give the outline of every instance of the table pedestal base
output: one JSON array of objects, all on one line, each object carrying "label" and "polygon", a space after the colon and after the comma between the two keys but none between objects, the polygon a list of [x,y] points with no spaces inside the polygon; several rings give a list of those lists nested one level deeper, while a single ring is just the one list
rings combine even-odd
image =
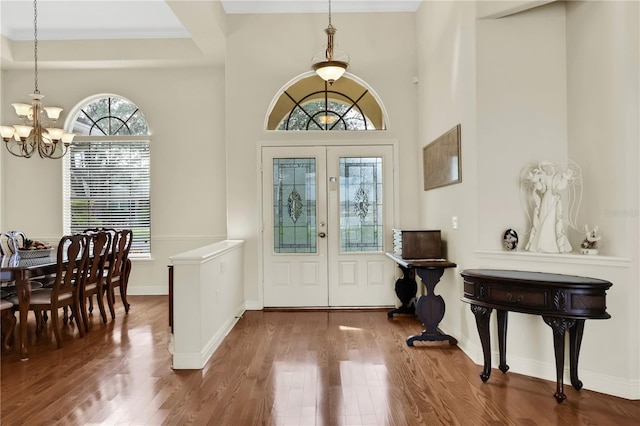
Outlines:
[{"label": "table pedestal base", "polygon": [[408,346],[414,346],[414,341],[448,341],[450,345],[457,345],[457,340],[453,337],[443,333],[438,327],[445,314],[445,303],[442,296],[433,294],[435,287],[444,273],[444,268],[430,268],[418,267],[417,272],[426,288],[426,294],[418,298],[416,305],[416,313],[425,328],[421,334],[411,336],[406,340]]},{"label": "table pedestal base", "polygon": [[416,298],[417,290],[417,284],[415,278],[415,272],[413,268],[408,268],[398,265],[403,273],[403,277],[397,280],[395,286],[395,292],[402,304],[400,307],[387,311],[388,318],[393,318],[393,314],[404,314],[415,315]]}]

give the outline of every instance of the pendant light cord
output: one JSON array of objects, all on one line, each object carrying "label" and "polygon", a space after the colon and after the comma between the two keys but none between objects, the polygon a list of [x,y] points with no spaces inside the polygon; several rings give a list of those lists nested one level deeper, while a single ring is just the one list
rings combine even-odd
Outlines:
[{"label": "pendant light cord", "polygon": [[34,0],[34,55],[35,85],[35,89],[34,94],[39,94],[38,83],[38,41],[37,34],[38,36],[37,29],[37,0]]}]

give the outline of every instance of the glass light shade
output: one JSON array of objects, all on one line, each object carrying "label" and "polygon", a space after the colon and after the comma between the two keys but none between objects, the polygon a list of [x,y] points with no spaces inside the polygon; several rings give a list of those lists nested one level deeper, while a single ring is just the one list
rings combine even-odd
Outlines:
[{"label": "glass light shade", "polygon": [[15,103],[11,105],[15,108],[16,114],[20,117],[25,117],[29,116],[33,105],[21,103]]},{"label": "glass light shade", "polygon": [[321,115],[323,116],[319,116],[319,121],[323,124],[333,124],[336,120],[337,122],[337,117],[333,115]]},{"label": "glass light shade", "polygon": [[326,61],[314,64],[313,67],[316,73],[324,80],[331,84],[340,78],[345,72],[347,67],[347,63],[340,61],[334,61]]},{"label": "glass light shade", "polygon": [[14,127],[18,136],[22,139],[24,139],[28,138],[33,128],[33,127],[29,126],[19,125],[14,125]]},{"label": "glass light shade", "polygon": [[45,107],[44,109],[49,119],[55,121],[59,118],[61,113],[63,110],[63,108],[57,107]]},{"label": "glass light shade", "polygon": [[50,139],[55,142],[60,141],[62,138],[64,133],[65,133],[63,129],[57,128],[46,128],[47,131]]},{"label": "glass light shade", "polygon": [[3,139],[7,139],[7,140],[12,138],[15,132],[15,128],[11,126],[0,126],[0,134]]},{"label": "glass light shade", "polygon": [[69,146],[72,142],[75,135],[74,133],[64,133],[62,136],[62,142],[63,142],[65,146]]}]

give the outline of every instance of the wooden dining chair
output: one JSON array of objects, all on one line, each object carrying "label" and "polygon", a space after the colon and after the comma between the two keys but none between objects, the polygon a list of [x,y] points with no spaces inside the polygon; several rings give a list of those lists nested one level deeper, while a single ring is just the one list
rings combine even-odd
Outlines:
[{"label": "wooden dining chair", "polygon": [[[84,326],[80,324],[79,299],[79,289],[82,282],[85,265],[89,255],[88,244],[89,237],[81,234],[62,236],[57,249],[57,264],[54,285],[50,288],[41,289],[32,292],[29,309],[38,312],[51,311],[51,321],[58,349],[63,346],[58,310],[66,307],[70,308],[80,336],[84,337]],[[16,295],[8,299],[17,306],[18,302]]]},{"label": "wooden dining chair", "polygon": [[[18,252],[20,248],[24,247],[27,239],[23,231],[9,231],[0,233],[0,255],[5,256],[10,256]],[[6,278],[4,276],[0,276],[0,285],[5,292],[11,295],[15,295],[17,291],[14,281]],[[35,289],[43,287],[42,281],[30,279],[32,289]]]},{"label": "wooden dining chair", "polygon": [[2,349],[8,352],[11,348],[11,342],[12,342],[16,324],[16,319],[14,314],[15,306],[12,302],[6,299],[0,299],[0,326],[2,338]]},{"label": "wooden dining chair", "polygon": [[6,232],[2,232],[0,235],[0,254],[5,255],[9,255],[17,252],[18,248],[24,247],[26,240],[25,234],[21,231],[10,231]]},{"label": "wooden dining chair", "polygon": [[111,256],[109,256],[106,280],[106,290],[107,300],[112,319],[115,319],[115,287],[119,288],[119,292],[126,312],[128,314],[130,306],[127,300],[127,288],[128,280],[131,268],[131,262],[128,257],[130,249],[132,244],[133,232],[129,229],[117,231],[113,240]]},{"label": "wooden dining chair", "polygon": [[105,231],[90,231],[85,233],[89,238],[88,247],[89,255],[84,270],[82,284],[80,288],[80,309],[86,333],[89,331],[89,323],[87,309],[87,301],[91,302],[89,312],[92,312],[93,306],[92,300],[95,294],[103,323],[107,323],[105,304],[104,306],[105,280],[106,278],[104,272],[106,263],[112,248],[112,234]]}]

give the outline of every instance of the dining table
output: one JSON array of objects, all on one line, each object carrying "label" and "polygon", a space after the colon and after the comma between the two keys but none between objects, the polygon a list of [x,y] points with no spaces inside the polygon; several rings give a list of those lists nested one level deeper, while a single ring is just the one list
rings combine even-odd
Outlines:
[{"label": "dining table", "polygon": [[0,257],[0,282],[15,281],[17,295],[19,303],[20,332],[20,356],[23,361],[28,360],[28,352],[26,344],[27,340],[27,320],[31,296],[31,283],[33,279],[56,273],[57,263],[56,252],[50,249],[48,256],[26,258],[17,253],[9,255],[4,255]]}]

